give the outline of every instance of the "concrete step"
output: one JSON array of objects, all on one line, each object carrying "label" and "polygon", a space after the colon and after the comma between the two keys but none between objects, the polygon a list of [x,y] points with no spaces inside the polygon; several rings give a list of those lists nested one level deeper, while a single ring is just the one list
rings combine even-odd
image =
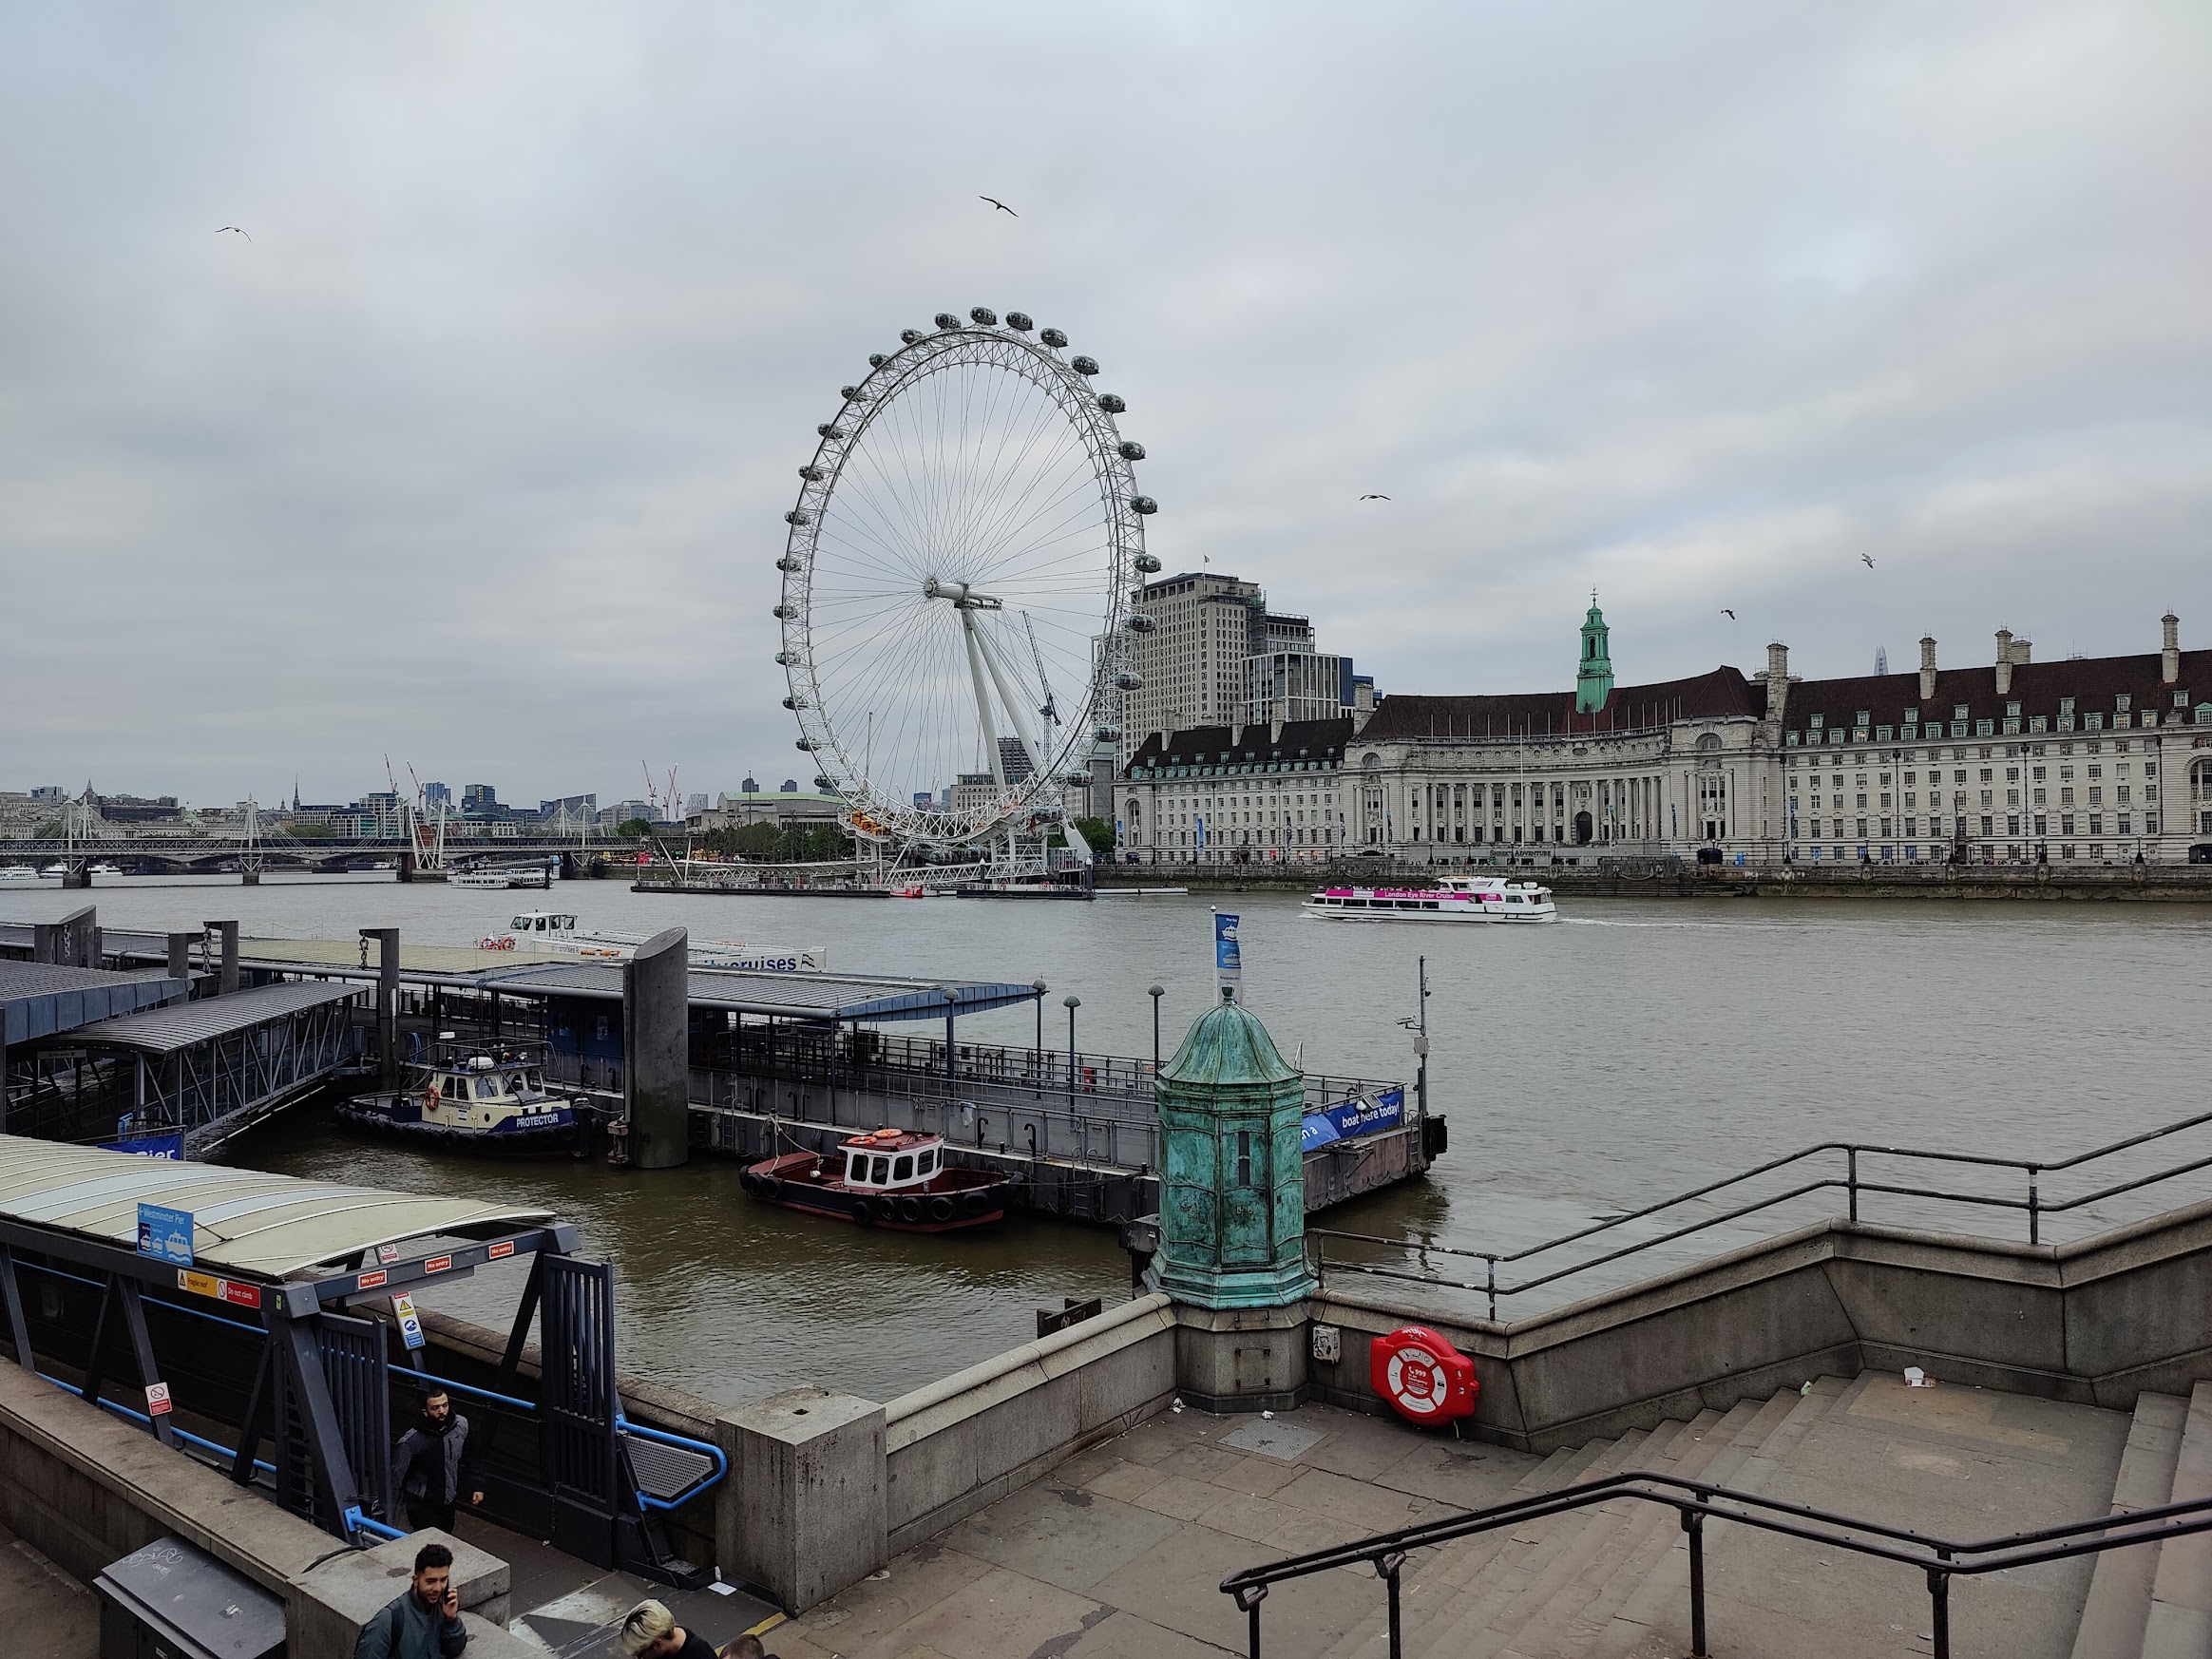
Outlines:
[{"label": "concrete step", "polygon": [[[1707,1482],[1738,1491],[1758,1493],[1773,1477],[1788,1455],[1829,1413],[1859,1391],[1858,1381],[1824,1376],[1802,1391],[1780,1393],[1768,1401],[1708,1468]],[[1623,1598],[1612,1620],[1588,1646],[1593,1659],[1622,1659],[1647,1647],[1660,1632],[1688,1623],[1689,1554],[1687,1535],[1677,1532],[1667,1550]]]},{"label": "concrete step", "polygon": [[[2142,1652],[2160,1552],[2156,1546],[2108,1551],[2099,1555],[2072,1648],[2072,1659],[2136,1659]],[[2113,1492],[2111,1513],[2118,1515],[2172,1502],[2177,1465],[2189,1402],[2182,1397],[2145,1392],[2138,1397]]]},{"label": "concrete step", "polygon": [[[1585,1563],[1578,1574],[1511,1635],[1503,1652],[1515,1655],[1581,1653],[1611,1622],[1616,1608],[1680,1533],[1678,1512],[1649,1501],[1625,1497],[1595,1513],[1575,1553]],[[1640,1465],[1649,1472],[1696,1478],[1723,1446],[1718,1432],[1724,1414],[1707,1410],[1680,1429],[1656,1458],[1643,1458]],[[1740,1422],[1748,1421],[1755,1408],[1741,1407]]]},{"label": "concrete step", "polygon": [[[1472,1548],[1446,1572],[1449,1593],[1426,1598],[1417,1616],[1409,1605],[1403,1624],[1405,1652],[1439,1659],[1473,1659],[1495,1652],[1503,1641],[1491,1628],[1515,1629],[1573,1572],[1561,1565],[1596,1512],[1579,1509],[1535,1519],[1516,1527],[1459,1542]],[[1649,1436],[1634,1430],[1617,1440],[1596,1442],[1574,1485],[1601,1479],[1636,1461]],[[1460,1547],[1457,1544],[1439,1554],[1447,1554]]]},{"label": "concrete step", "polygon": [[[2140,1652],[2142,1659],[2202,1659],[2212,1652],[2212,1533],[2171,1539],[2156,1548],[2157,1560]],[[2193,1390],[2184,1414],[2168,1501],[2184,1501],[2212,1497],[2212,1382],[2199,1382]]]}]

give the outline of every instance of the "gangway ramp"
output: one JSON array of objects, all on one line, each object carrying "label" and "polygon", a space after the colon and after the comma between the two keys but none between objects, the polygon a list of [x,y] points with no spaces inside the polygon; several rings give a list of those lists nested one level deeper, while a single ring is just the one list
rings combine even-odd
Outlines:
[{"label": "gangway ramp", "polygon": [[[721,1479],[728,1464],[717,1447],[629,1421],[616,1387],[612,1267],[577,1257],[578,1230],[543,1209],[394,1192],[0,1135],[0,1292],[8,1347],[16,1363],[272,1497],[286,1508],[348,1539],[400,1536],[404,1509],[391,1486],[394,1400],[404,1413],[430,1382],[446,1384],[495,1432],[483,1515],[589,1563],[681,1586],[700,1575],[667,1550],[658,1518]],[[489,1388],[435,1375],[424,1351],[403,1346],[388,1301],[509,1262],[529,1265],[504,1366]],[[517,1370],[533,1321],[543,1318],[543,1350],[568,1358],[530,1380]],[[155,1214],[152,1233],[142,1232],[143,1204],[183,1218]]]}]

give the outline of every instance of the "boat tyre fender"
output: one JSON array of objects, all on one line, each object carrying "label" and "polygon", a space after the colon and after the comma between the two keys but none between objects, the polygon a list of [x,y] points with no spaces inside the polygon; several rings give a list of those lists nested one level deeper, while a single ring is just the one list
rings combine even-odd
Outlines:
[{"label": "boat tyre fender", "polygon": [[909,1196],[899,1200],[899,1211],[901,1219],[908,1223],[918,1223],[925,1218],[925,1210],[923,1202],[919,1197]]},{"label": "boat tyre fender", "polygon": [[983,1213],[991,1206],[987,1189],[973,1189],[963,1194],[961,1204],[963,1213],[972,1216]]},{"label": "boat tyre fender", "polygon": [[956,1214],[956,1206],[951,1196],[940,1195],[930,1199],[929,1213],[932,1220],[942,1223],[953,1220]]},{"label": "boat tyre fender", "polygon": [[874,1200],[865,1195],[854,1199],[851,1211],[852,1219],[861,1227],[872,1227],[877,1219]]},{"label": "boat tyre fender", "polygon": [[758,1197],[761,1192],[761,1178],[749,1169],[740,1172],[740,1187],[748,1195]]}]

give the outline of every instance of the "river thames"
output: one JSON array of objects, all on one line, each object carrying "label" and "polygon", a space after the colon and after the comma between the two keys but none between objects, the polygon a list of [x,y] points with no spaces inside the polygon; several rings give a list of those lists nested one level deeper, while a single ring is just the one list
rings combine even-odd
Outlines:
[{"label": "river thames", "polygon": [[[1471,1249],[1515,1249],[1815,1142],[1846,1139],[2032,1158],[2058,1156],[2203,1111],[2212,912],[2195,906],[1562,900],[1562,921],[1547,927],[1358,925],[1315,922],[1284,894],[1106,899],[1091,904],[844,902],[636,894],[617,881],[558,883],[549,894],[466,892],[384,878],[317,882],[110,880],[87,894],[43,887],[0,898],[0,920],[48,920],[91,901],[108,927],[182,928],[235,916],[250,936],[353,937],[358,926],[396,925],[410,944],[466,944],[533,906],[574,911],[587,927],[689,926],[695,938],[827,948],[831,969],[1046,982],[1044,1042],[1066,1046],[1065,994],[1078,995],[1077,1041],[1084,1050],[1150,1057],[1152,983],[1161,983],[1165,1050],[1212,999],[1210,908],[1241,912],[1246,1002],[1311,1071],[1411,1080],[1417,957],[1428,956],[1431,1109],[1450,1119],[1451,1147],[1427,1178],[1332,1211],[1322,1225]],[[682,1171],[643,1173],[582,1162],[502,1164],[431,1155],[344,1135],[319,1112],[296,1112],[246,1146],[238,1161],[287,1173],[543,1204],[582,1227],[585,1251],[616,1260],[624,1369],[730,1404],[805,1382],[884,1400],[1032,1337],[1035,1311],[1066,1296],[1127,1294],[1128,1265],[1111,1230],[1017,1218],[969,1238],[887,1235],[753,1204],[738,1191],[736,1163],[702,1155]],[[503,1325],[514,1286],[487,1278],[442,1290],[432,1305]],[[1657,1257],[1683,1261],[1836,1207],[1812,1199]],[[2057,1236],[2074,1236],[2170,1202],[2156,1189],[2070,1217]],[[963,1034],[1026,1046],[1036,1032],[1027,1010],[963,1021]],[[1874,1219],[1938,1219],[1896,1201]],[[2176,1144],[2171,1157],[2212,1154],[2209,1136]],[[2024,1237],[2019,1217],[2000,1215],[1987,1229]]]}]

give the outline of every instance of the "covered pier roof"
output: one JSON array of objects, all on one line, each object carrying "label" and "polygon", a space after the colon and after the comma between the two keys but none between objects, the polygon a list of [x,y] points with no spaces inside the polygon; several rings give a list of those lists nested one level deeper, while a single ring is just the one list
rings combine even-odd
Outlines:
[{"label": "covered pier roof", "polygon": [[0,1044],[11,1044],[79,1029],[89,1023],[164,1002],[186,993],[187,985],[160,969],[116,972],[93,968],[0,960]]},{"label": "covered pier roof", "polygon": [[375,1262],[377,1248],[428,1238],[472,1238],[545,1226],[554,1219],[544,1209],[412,1194],[291,1177],[218,1165],[140,1157],[122,1153],[0,1135],[0,1221],[53,1229],[103,1245],[137,1250],[138,1204],[147,1203],[190,1212],[194,1221],[194,1268],[274,1281],[314,1274],[361,1259]]},{"label": "covered pier roof", "polygon": [[200,1001],[177,1003],[100,1020],[77,1028],[71,1035],[84,1042],[155,1055],[166,1055],[260,1025],[265,1022],[363,995],[365,988],[352,984],[306,981],[272,984]]}]

